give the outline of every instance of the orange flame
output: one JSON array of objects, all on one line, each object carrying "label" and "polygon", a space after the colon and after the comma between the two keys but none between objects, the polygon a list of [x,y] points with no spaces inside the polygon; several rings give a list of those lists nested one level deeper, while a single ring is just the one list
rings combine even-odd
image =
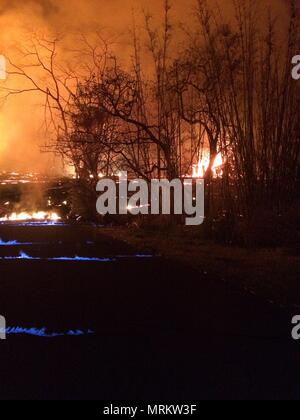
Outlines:
[{"label": "orange flame", "polygon": [[[197,164],[193,165],[193,172],[192,177],[195,178],[204,178],[205,175],[208,169],[210,162],[210,158],[209,153],[205,153],[199,160]],[[223,173],[222,168],[224,164],[224,161],[221,153],[219,153],[216,157],[213,164],[212,169],[213,174],[214,178],[220,177]]]},{"label": "orange flame", "polygon": [[4,217],[0,218],[0,222],[19,221],[19,222],[30,221],[51,221],[55,222],[61,220],[61,218],[57,213],[53,212],[49,213],[50,212],[38,211],[40,212],[35,212],[31,213],[27,212],[15,213],[13,213]]}]

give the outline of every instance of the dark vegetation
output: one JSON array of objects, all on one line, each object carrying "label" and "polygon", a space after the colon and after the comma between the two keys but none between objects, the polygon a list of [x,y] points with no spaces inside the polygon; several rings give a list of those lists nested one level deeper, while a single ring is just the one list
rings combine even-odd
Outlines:
[{"label": "dark vegetation", "polygon": [[[171,4],[165,0],[163,25],[158,27],[152,17],[146,14],[144,28],[132,27],[132,55],[126,64],[114,55],[114,49],[99,32],[76,40],[76,50],[66,51],[62,38],[47,40],[33,35],[19,57],[9,61],[9,74],[20,81],[20,88],[1,87],[4,96],[37,92],[44,97],[47,134],[46,151],[60,155],[74,171],[64,179],[42,179],[7,182],[4,175],[0,187],[0,218],[11,212],[49,210],[57,211],[68,223],[60,224],[0,223],[0,308],[11,326],[46,328],[51,331],[92,330],[89,336],[46,339],[12,335],[1,346],[1,382],[0,399],[65,399],[144,400],[299,398],[299,353],[297,345],[291,338],[291,320],[300,306],[299,284],[300,186],[300,86],[291,78],[291,57],[298,53],[300,29],[295,0],[286,1],[289,22],[287,26],[264,10],[260,0],[232,0],[233,13],[228,21],[218,10],[210,10],[205,0],[195,0],[194,22],[183,30],[173,25]],[[128,170],[130,178],[141,178],[149,182],[154,178],[183,178],[191,173],[196,162],[207,162],[201,174],[206,182],[206,219],[202,227],[185,227],[182,219],[165,216],[100,216],[96,214],[96,184],[101,177],[115,178],[120,170]],[[222,164],[215,170],[214,161],[221,156]]]},{"label": "dark vegetation", "polygon": [[[18,63],[10,61],[11,73],[24,81],[26,88],[14,89],[4,88],[5,96],[35,91],[44,95],[47,125],[51,139],[46,149],[61,155],[74,169],[76,180],[69,185],[71,216],[104,223],[134,224],[138,226],[170,223],[169,218],[99,218],[95,212],[96,186],[99,176],[111,177],[121,170],[127,170],[130,177],[138,177],[150,181],[153,177],[172,179],[191,175],[193,165],[208,158],[203,174],[206,184],[206,221],[201,230],[207,239],[244,246],[293,246],[299,241],[299,206],[300,98],[299,85],[291,78],[291,61],[299,44],[299,20],[295,1],[287,2],[288,24],[283,27],[278,18],[267,11],[255,0],[232,1],[233,19],[226,19],[221,12],[211,10],[205,0],[196,0],[193,12],[193,25],[183,31],[181,44],[175,45],[179,29],[172,23],[172,7],[165,0],[163,26],[157,26],[152,16],[145,14],[144,28],[132,27],[132,54],[130,64],[122,62],[113,54],[113,48],[99,32],[88,38],[82,35],[77,43],[76,54],[69,51],[67,63],[61,62],[60,51],[61,39],[47,40],[34,37]],[[222,157],[222,165],[215,173],[213,164],[218,156]],[[36,68],[41,69],[42,77],[36,77]]]}]

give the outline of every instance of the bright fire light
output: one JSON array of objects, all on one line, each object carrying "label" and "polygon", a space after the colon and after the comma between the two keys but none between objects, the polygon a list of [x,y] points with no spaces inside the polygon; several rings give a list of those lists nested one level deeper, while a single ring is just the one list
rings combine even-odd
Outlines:
[{"label": "bright fire light", "polygon": [[[200,158],[198,163],[194,165],[193,166],[193,173],[192,177],[195,178],[204,178],[205,174],[206,173],[209,166],[210,160],[209,153],[207,152]],[[214,177],[216,178],[220,176],[222,176],[223,173],[222,168],[224,164],[224,161],[221,153],[219,153],[216,157],[212,167],[212,172]]]},{"label": "bright fire light", "polygon": [[0,56],[0,80],[6,80],[7,76],[6,67],[6,60],[5,56],[1,55]]},{"label": "bright fire light", "polygon": [[61,218],[57,213],[53,212],[48,212],[41,211],[37,212],[33,212],[31,213],[29,212],[13,213],[0,218],[0,222],[12,222],[17,221],[21,222],[28,221],[51,221],[55,222],[61,220]]}]

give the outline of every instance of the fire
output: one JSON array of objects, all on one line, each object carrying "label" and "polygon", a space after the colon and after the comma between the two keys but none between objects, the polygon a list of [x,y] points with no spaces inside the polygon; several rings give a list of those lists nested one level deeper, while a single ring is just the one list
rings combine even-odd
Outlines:
[{"label": "fire", "polygon": [[[204,178],[206,172],[209,166],[210,160],[209,153],[205,153],[199,160],[197,164],[193,165],[193,172],[192,177],[195,178]],[[222,176],[223,173],[222,168],[224,164],[224,161],[221,153],[219,153],[216,157],[213,164],[212,169],[213,176],[216,178],[220,176]]]},{"label": "fire", "polygon": [[0,56],[0,80],[6,80],[7,76],[6,67],[6,60],[5,56],[1,55]]},{"label": "fire", "polygon": [[57,213],[53,212],[48,212],[41,211],[37,212],[33,212],[31,213],[29,212],[13,213],[0,218],[0,222],[12,222],[17,221],[21,222],[28,221],[51,221],[55,222],[61,220],[61,218]]}]

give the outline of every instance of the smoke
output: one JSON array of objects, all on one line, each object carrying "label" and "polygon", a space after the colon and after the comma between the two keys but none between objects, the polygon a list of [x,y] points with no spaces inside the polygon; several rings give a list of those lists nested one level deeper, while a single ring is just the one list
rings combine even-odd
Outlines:
[{"label": "smoke", "polygon": [[[41,32],[50,36],[59,32],[69,33],[78,32],[89,33],[99,28],[103,28],[108,33],[112,35],[118,34],[117,43],[117,53],[121,54],[125,59],[130,57],[129,32],[133,17],[132,11],[135,10],[138,24],[142,22],[142,9],[151,12],[158,21],[162,16],[162,10],[163,0],[109,0],[0,0],[0,24],[2,29],[0,35],[0,54],[13,55],[15,50],[21,46],[29,31]],[[43,172],[53,172],[61,169],[60,161],[52,155],[41,153],[41,147],[45,142],[45,134],[42,127],[44,119],[43,110],[40,106],[42,98],[37,95],[27,95],[11,97],[4,105],[0,111],[0,170],[34,171]],[[173,7],[172,14],[175,23],[183,22],[188,27],[192,24],[191,9],[196,0],[172,0]],[[263,0],[264,5],[270,5],[281,14],[282,8],[286,7],[287,0]],[[225,15],[230,13],[231,0],[220,0],[221,10]],[[217,0],[208,0],[212,4]]]},{"label": "smoke", "polygon": [[2,0],[0,7],[0,14],[3,15],[8,12],[12,10],[16,10],[20,9],[26,10],[34,8],[38,8],[37,13],[43,15],[41,16],[47,17],[54,13],[58,12],[58,8],[54,1],[48,0],[24,0],[21,2],[18,0]]},{"label": "smoke", "polygon": [[45,189],[43,185],[39,184],[30,184],[30,188],[26,188],[22,189],[22,190],[19,202],[14,205],[13,212],[19,213],[23,211],[32,212],[37,211],[35,210],[45,209]]}]

